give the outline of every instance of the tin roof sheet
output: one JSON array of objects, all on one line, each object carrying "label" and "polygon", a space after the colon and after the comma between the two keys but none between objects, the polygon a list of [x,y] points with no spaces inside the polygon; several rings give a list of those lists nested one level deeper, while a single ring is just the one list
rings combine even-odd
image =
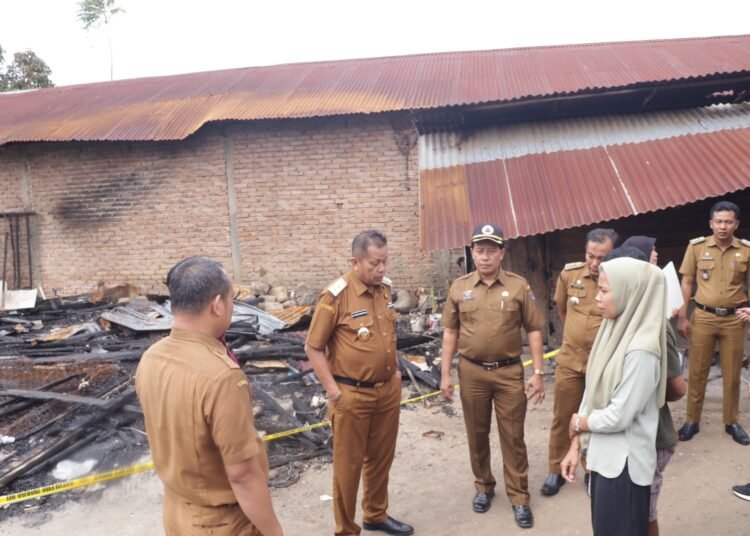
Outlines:
[{"label": "tin roof sheet", "polygon": [[687,135],[750,127],[750,102],[738,104],[724,104],[705,107],[635,114],[586,117],[539,122],[525,122],[477,129],[472,131],[427,133],[419,136],[419,169],[430,169],[490,161],[534,154],[549,153],[641,142]]},{"label": "tin roof sheet", "polygon": [[537,153],[476,163],[424,170],[419,173],[422,200],[421,229],[422,245],[427,251],[464,246],[476,221],[492,221],[502,225],[507,238],[540,234],[663,209],[733,192],[750,186],[750,127],[627,144],[549,153]]},{"label": "tin roof sheet", "polygon": [[61,87],[0,95],[0,143],[30,141],[115,140],[182,140],[210,121],[297,118],[439,108],[579,92],[750,71],[750,35],[725,37],[560,46],[433,54],[269,66]]}]

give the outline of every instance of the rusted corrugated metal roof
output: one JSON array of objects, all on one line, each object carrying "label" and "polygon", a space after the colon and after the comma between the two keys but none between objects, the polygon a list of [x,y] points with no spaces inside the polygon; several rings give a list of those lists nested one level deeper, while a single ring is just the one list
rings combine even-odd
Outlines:
[{"label": "rusted corrugated metal roof", "polygon": [[472,229],[480,221],[494,221],[502,226],[508,238],[540,234],[663,209],[725,194],[750,187],[750,128],[739,128],[632,143],[546,153],[535,152],[521,156],[420,170],[422,244],[426,250],[436,250],[465,245]]},{"label": "rusted corrugated metal roof", "polygon": [[750,127],[750,102],[738,104],[724,104],[705,107],[635,114],[595,116],[539,122],[525,122],[458,132],[440,132],[423,134],[419,138],[419,164],[421,169],[432,169],[518,157],[531,154],[548,153],[641,142],[687,135]]},{"label": "rusted corrugated metal roof", "polygon": [[0,95],[0,144],[24,141],[118,140],[182,140],[210,121],[296,118],[425,109],[504,101],[691,78],[750,71],[750,36],[725,37],[528,48],[420,55],[270,66],[72,86]]}]

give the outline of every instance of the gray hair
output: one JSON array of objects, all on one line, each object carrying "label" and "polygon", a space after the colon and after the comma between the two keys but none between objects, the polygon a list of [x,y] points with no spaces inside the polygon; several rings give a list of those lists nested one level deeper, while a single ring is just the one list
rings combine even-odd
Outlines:
[{"label": "gray hair", "polygon": [[588,232],[587,237],[587,242],[593,242],[603,244],[609,239],[614,247],[617,243],[619,237],[618,233],[614,230],[609,228],[596,228]]},{"label": "gray hair", "polygon": [[166,283],[169,289],[172,311],[178,313],[182,312],[195,314],[200,313],[217,295],[226,296],[232,288],[232,283],[228,276],[219,263],[204,257],[194,256],[182,260],[169,271]]},{"label": "gray hair", "polygon": [[366,256],[368,249],[371,245],[380,248],[387,246],[387,237],[381,232],[373,229],[362,232],[355,236],[352,243],[352,256],[355,258],[360,259]]}]

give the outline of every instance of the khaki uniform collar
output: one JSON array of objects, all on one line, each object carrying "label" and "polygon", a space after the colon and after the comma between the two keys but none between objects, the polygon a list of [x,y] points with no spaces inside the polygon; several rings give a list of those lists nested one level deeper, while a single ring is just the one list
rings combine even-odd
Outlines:
[{"label": "khaki uniform collar", "polygon": [[587,264],[584,264],[581,275],[582,278],[590,278],[594,279],[590,272],[589,268]]},{"label": "khaki uniform collar", "polygon": [[173,328],[170,333],[170,337],[180,340],[204,344],[221,352],[226,352],[226,348],[221,341],[207,334],[185,330],[186,329]]},{"label": "khaki uniform collar", "polygon": [[[361,296],[369,290],[371,290],[371,288],[361,281],[355,272],[352,270],[346,275],[348,275],[347,279],[352,286],[357,296]],[[374,291],[376,289],[382,288],[382,285],[379,285],[373,289],[372,295]]]},{"label": "khaki uniform collar", "polygon": [[[706,243],[706,247],[719,247],[713,235],[712,235],[707,238]],[[727,247],[740,248],[740,241],[737,237],[733,237],[731,244]]]},{"label": "khaki uniform collar", "polygon": [[[507,275],[501,267],[495,280],[504,286],[507,286],[507,280],[508,276]],[[469,281],[474,288],[481,282],[481,277],[476,269],[472,274]]]}]

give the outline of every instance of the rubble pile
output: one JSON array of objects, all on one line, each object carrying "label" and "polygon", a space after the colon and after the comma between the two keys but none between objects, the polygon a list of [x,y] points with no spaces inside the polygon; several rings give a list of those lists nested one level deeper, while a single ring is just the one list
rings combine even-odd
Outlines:
[{"label": "rubble pile", "polygon": [[[54,475],[65,474],[59,463],[86,465],[84,471],[104,471],[129,465],[149,454],[141,410],[134,392],[134,374],[139,359],[149,346],[168,333],[173,321],[167,296],[143,295],[131,284],[106,288],[102,283],[93,293],[38,301],[30,308],[0,311],[0,496],[54,483]],[[226,335],[227,345],[234,351],[253,386],[256,426],[262,435],[271,435],[327,420],[326,396],[304,354],[304,340],[318,292],[302,284],[292,290],[260,282],[235,287],[235,306],[231,326]],[[286,487],[298,479],[304,460],[321,456],[330,457],[330,428],[319,427],[266,442],[272,471],[271,485]],[[423,393],[417,382],[434,390],[439,386],[438,343],[429,333],[412,333],[413,315],[401,315],[398,345],[404,383],[412,383],[415,394]],[[23,505],[19,502],[0,513],[0,517],[7,515]],[[417,301],[401,296],[408,308]],[[40,501],[64,501],[56,495]]]}]

